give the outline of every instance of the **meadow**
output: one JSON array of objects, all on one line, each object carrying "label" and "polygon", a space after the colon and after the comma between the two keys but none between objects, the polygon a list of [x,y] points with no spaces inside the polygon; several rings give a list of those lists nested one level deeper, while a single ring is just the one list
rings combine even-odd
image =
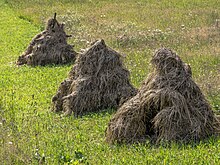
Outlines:
[{"label": "meadow", "polygon": [[103,38],[107,45],[125,55],[124,63],[131,73],[131,82],[138,88],[151,70],[150,60],[155,50],[161,47],[167,47],[173,50],[187,63],[191,66],[194,80],[200,87],[216,114],[220,112],[220,26],[217,22],[220,17],[220,8],[218,0],[184,0],[180,1],[176,0],[116,0],[41,0],[0,0],[0,164],[111,164],[220,164],[220,138],[210,138],[203,142],[184,145],[176,144],[156,146],[148,143],[125,145],[108,145],[105,141],[105,130],[110,119],[115,110],[109,109],[99,113],[90,114],[80,118],[66,117],[50,112],[51,100],[61,82],[67,77],[72,65],[47,66],[43,67],[16,66],[15,62],[26,48],[33,37],[44,29],[45,22],[56,12],[58,21],[65,23],[66,33],[74,35],[68,42],[75,45],[74,49],[78,52],[97,39]]}]

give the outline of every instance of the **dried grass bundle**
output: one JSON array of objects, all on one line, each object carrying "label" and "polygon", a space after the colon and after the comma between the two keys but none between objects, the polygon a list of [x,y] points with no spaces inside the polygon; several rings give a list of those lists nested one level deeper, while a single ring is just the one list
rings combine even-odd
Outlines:
[{"label": "dried grass bundle", "polygon": [[153,73],[149,76],[143,84],[137,95],[132,98],[123,104],[116,113],[111,120],[106,131],[106,141],[110,143],[133,142],[141,141],[145,139],[149,136],[158,143],[161,141],[178,141],[185,142],[201,140],[215,134],[215,133],[219,132],[220,125],[209,104],[202,93],[200,89],[193,80],[191,76],[192,74],[190,66],[183,62],[175,53],[168,49],[162,48],[157,51],[153,57],[151,62],[153,65],[154,69]]},{"label": "dried grass bundle", "polygon": [[63,82],[61,84],[56,95],[52,98],[53,106],[52,110],[55,112],[63,111],[65,115],[71,115],[74,111],[74,116],[80,116],[86,113],[104,109],[109,108],[116,108],[123,103],[129,98],[135,95],[137,91],[130,83],[129,76],[129,71],[124,68],[121,59],[121,55],[115,51],[110,48],[106,46],[104,40],[100,40],[95,42],[92,46],[85,50],[86,51],[77,57],[76,63],[73,67],[69,74],[69,78]]},{"label": "dried grass bundle", "polygon": [[42,32],[34,37],[31,42],[26,51],[20,56],[19,57],[17,61],[17,65],[21,65],[25,64],[33,66],[40,65],[45,66],[43,65],[52,64],[64,64],[69,63],[75,60],[75,56],[78,54],[73,50],[73,46],[69,45],[67,42],[67,38],[71,36],[65,34],[64,28],[64,24],[60,24],[56,19],[56,14],[55,12],[54,18],[48,20],[46,29]]}]

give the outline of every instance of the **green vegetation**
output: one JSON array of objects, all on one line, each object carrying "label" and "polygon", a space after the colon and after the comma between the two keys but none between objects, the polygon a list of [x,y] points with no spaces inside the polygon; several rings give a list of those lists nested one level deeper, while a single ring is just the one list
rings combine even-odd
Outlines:
[{"label": "green vegetation", "polygon": [[77,51],[86,47],[88,43],[100,38],[104,39],[109,46],[127,55],[124,62],[131,72],[131,78],[134,85],[138,87],[150,71],[149,61],[155,49],[162,46],[171,48],[177,52],[183,60],[191,65],[194,80],[198,83],[216,113],[220,111],[220,44],[220,24],[217,28],[215,20],[220,18],[220,8],[218,0],[207,1],[203,0],[186,0],[182,1],[174,0],[167,1],[141,0],[136,1],[132,0],[102,0],[64,0],[60,1],[56,0],[0,0],[0,158],[1,164],[37,164],[42,161],[48,164],[220,164],[220,140],[210,139],[199,144],[183,145],[172,144],[171,146],[151,146],[149,143],[117,146],[110,146],[104,142],[105,129],[113,111],[109,110],[98,114],[91,114],[78,119],[71,117],[63,117],[58,114],[54,114],[49,111],[52,97],[55,93],[60,82],[66,78],[71,66],[28,67],[28,66],[17,67],[14,63],[18,57],[24,50],[34,36],[41,31],[47,18],[52,17],[54,12],[58,12],[58,20],[66,23],[66,32],[75,36],[68,42],[74,44]]}]

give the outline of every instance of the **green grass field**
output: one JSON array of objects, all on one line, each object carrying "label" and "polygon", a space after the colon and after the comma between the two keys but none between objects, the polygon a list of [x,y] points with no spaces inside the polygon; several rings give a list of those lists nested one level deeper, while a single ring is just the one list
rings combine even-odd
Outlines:
[{"label": "green grass field", "polygon": [[62,66],[30,67],[26,66],[17,67],[14,63],[20,54],[24,51],[31,40],[36,34],[43,30],[46,20],[57,12],[58,20],[66,23],[66,32],[75,36],[68,41],[74,45],[76,51],[87,47],[89,43],[99,38],[103,38],[109,46],[127,55],[124,63],[131,73],[131,81],[138,88],[151,70],[149,63],[154,51],[162,46],[168,47],[177,52],[184,61],[190,64],[193,72],[193,78],[200,87],[216,113],[220,113],[220,28],[216,24],[216,19],[220,19],[220,6],[218,0],[185,0],[181,1],[175,0],[168,1],[164,0],[157,1],[151,0],[72,0],[41,0],[0,0],[0,164],[39,164],[43,163],[49,164],[122,164],[220,164],[220,139],[211,138],[203,143],[186,145],[172,144],[168,147],[164,146],[155,146],[148,143],[144,144],[122,145],[109,145],[105,143],[105,130],[114,110],[107,110],[101,113],[87,115],[81,118],[65,117],[50,112],[51,98],[55,94],[60,82],[66,78],[72,65]]}]

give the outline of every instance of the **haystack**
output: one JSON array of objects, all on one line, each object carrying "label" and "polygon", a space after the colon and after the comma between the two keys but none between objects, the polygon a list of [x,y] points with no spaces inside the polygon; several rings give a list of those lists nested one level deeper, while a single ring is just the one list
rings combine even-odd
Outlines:
[{"label": "haystack", "polygon": [[65,33],[64,28],[64,24],[60,24],[56,19],[56,14],[55,12],[54,18],[48,20],[46,28],[44,31],[34,37],[31,42],[26,51],[20,56],[19,57],[17,61],[17,65],[21,65],[25,64],[33,66],[39,65],[56,64],[64,64],[69,63],[75,60],[75,57],[77,53],[73,50],[73,46],[69,45],[67,42],[67,37],[71,37]]},{"label": "haystack", "polygon": [[202,93],[200,89],[193,80],[190,66],[183,62],[175,53],[170,50],[165,48],[161,48],[156,52],[151,61],[154,70],[145,81],[136,96],[130,99],[122,105],[110,121],[106,131],[106,141],[110,143],[116,143],[126,142],[128,143],[144,141],[148,137],[157,143],[163,141],[178,141],[182,142],[197,141],[206,138],[219,132],[219,123],[212,110],[209,104]]},{"label": "haystack", "polygon": [[80,54],[76,61],[76,63],[73,67],[69,74],[69,78],[61,83],[57,93],[52,99],[53,104],[52,111],[57,112],[62,112],[66,115],[74,114],[75,117],[80,116],[89,112],[93,112],[104,109],[109,108],[116,108],[123,103],[128,99],[136,94],[137,90],[130,84],[129,71],[125,69],[122,63],[121,56],[119,53],[110,48],[105,44],[104,40],[98,40],[90,47],[85,50],[84,53]]}]

